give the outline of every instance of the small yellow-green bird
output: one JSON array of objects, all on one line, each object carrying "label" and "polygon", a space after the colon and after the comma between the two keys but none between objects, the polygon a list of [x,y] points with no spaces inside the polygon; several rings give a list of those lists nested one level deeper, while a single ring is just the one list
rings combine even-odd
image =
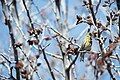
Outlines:
[{"label": "small yellow-green bird", "polygon": [[[82,44],[80,50],[81,51],[90,51],[91,50],[92,42],[92,34],[88,31],[85,38],[83,39]],[[80,61],[84,61],[84,56],[86,52],[81,52],[80,55]]]}]

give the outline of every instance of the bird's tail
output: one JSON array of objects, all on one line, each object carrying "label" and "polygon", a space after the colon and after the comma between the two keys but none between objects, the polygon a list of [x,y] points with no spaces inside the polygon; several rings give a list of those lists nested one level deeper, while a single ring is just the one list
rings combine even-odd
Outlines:
[{"label": "bird's tail", "polygon": [[84,58],[85,52],[81,52],[83,53],[80,53],[80,62],[83,61],[84,63]]}]

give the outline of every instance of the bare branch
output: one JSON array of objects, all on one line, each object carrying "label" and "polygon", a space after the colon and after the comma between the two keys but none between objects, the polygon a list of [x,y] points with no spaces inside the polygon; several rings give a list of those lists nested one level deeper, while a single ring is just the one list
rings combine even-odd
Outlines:
[{"label": "bare branch", "polygon": [[44,58],[47,64],[49,70],[51,74],[53,80],[56,80],[54,74],[53,75],[53,70],[51,68],[48,60],[47,59],[45,51],[40,44],[40,47],[42,50]]},{"label": "bare branch", "polygon": [[[18,53],[16,47],[14,46],[15,42],[13,31],[12,23],[11,22],[6,12],[5,11],[6,6],[5,8],[5,2],[3,0],[1,1],[2,5],[2,9],[5,17],[6,23],[7,26],[8,24],[9,33],[12,44],[12,45],[14,52],[14,57],[17,65],[18,61]],[[20,80],[20,75],[19,68],[16,68],[16,78],[19,80]]]},{"label": "bare branch", "polygon": [[91,0],[89,0],[89,6],[93,19],[95,25],[96,27],[96,22],[97,24],[95,14],[93,9],[93,5]]},{"label": "bare branch", "polygon": [[95,15],[97,14],[101,1],[102,0],[99,0],[98,5],[97,3]]}]

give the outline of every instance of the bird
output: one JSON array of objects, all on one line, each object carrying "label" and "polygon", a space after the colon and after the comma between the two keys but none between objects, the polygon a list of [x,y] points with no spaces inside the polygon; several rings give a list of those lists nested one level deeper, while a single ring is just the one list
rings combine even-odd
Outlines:
[{"label": "bird", "polygon": [[[82,42],[80,49],[80,51],[90,51],[92,46],[92,35],[89,31],[89,29],[85,37]],[[84,61],[84,56],[86,52],[81,52],[80,55],[80,61]]]}]

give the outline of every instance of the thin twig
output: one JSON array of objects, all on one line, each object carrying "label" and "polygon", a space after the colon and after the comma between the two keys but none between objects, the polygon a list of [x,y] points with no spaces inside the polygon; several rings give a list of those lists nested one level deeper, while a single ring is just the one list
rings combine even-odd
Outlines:
[{"label": "thin twig", "polygon": [[75,58],[72,62],[68,68],[69,71],[70,69],[71,68],[73,64],[75,64],[76,61],[79,55],[79,54],[78,52]]},{"label": "thin twig", "polygon": [[18,13],[16,0],[12,0],[14,1],[12,2],[15,9],[15,13],[18,20],[19,20],[19,18]]},{"label": "thin twig", "polygon": [[93,19],[95,26],[96,26],[97,22],[96,24],[96,19],[95,14],[93,8],[92,2],[93,1],[89,0],[89,6]]},{"label": "thin twig", "polygon": [[65,78],[64,74],[55,68],[53,69],[58,72],[60,74]]},{"label": "thin twig", "polygon": [[120,76],[120,73],[116,66],[115,66],[113,62],[112,62],[111,66],[112,64],[111,69],[112,67],[119,76]]},{"label": "thin twig", "polygon": [[49,52],[45,51],[46,54],[52,57],[62,60],[63,58],[60,56],[53,54]]},{"label": "thin twig", "polygon": [[95,15],[97,14],[101,1],[102,0],[99,0],[98,5],[97,3]]},{"label": "thin twig", "polygon": [[69,80],[69,71],[67,71],[65,60],[65,53],[63,51],[62,46],[59,40],[58,39],[57,37],[56,39],[57,41],[61,52],[62,54],[62,60],[65,70],[65,80]]},{"label": "thin twig", "polygon": [[111,66],[111,64],[106,61],[107,67],[108,72],[112,79],[115,80],[116,80],[116,79],[113,74],[111,70],[110,64]]},{"label": "thin twig", "polygon": [[2,54],[0,54],[10,65],[11,63],[12,62],[8,59]]},{"label": "thin twig", "polygon": [[[120,1],[118,0],[116,0],[117,5],[118,9],[119,12],[120,9]],[[119,17],[118,23],[119,31],[119,38],[120,36],[120,15]]]},{"label": "thin twig", "polygon": [[38,39],[38,37],[36,33],[35,32],[34,26],[32,20],[30,16],[29,9],[28,11],[27,7],[25,3],[25,0],[23,0],[23,4],[27,13],[28,19],[29,17],[30,24],[32,28],[36,38]]},{"label": "thin twig", "polygon": [[50,66],[49,61],[47,59],[46,54],[44,48],[43,50],[41,44],[40,47],[42,50],[44,58],[47,64],[49,70],[51,74],[53,80],[56,80],[55,77],[53,73],[53,71]]},{"label": "thin twig", "polygon": [[55,39],[57,40],[61,53],[62,53],[62,57],[63,63],[64,65],[64,57],[65,53],[63,51],[61,46],[62,46],[58,39],[58,38]]},{"label": "thin twig", "polygon": [[56,33],[60,35],[59,36],[66,40],[68,42],[72,44],[73,45],[80,47],[79,45],[72,42],[65,37],[60,33],[51,27],[47,27],[49,28]]},{"label": "thin twig", "polygon": [[[25,57],[26,57],[28,62],[29,62],[30,65],[31,63],[31,62],[24,51],[23,51],[21,47],[18,48],[22,51],[22,52]],[[37,71],[34,70],[34,68],[31,64],[30,66],[33,70],[34,71],[35,71],[37,75],[40,80],[42,80]]]}]

